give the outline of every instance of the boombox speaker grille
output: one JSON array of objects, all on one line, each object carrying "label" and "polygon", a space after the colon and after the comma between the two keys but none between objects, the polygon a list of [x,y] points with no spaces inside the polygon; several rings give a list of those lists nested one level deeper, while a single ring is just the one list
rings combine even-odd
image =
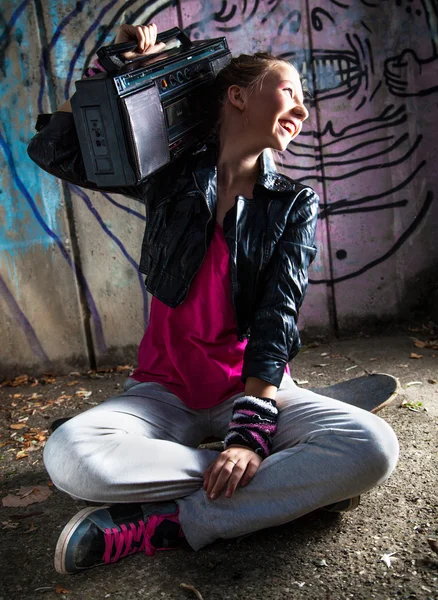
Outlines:
[{"label": "boombox speaker grille", "polygon": [[122,104],[125,114],[125,119],[131,144],[132,153],[138,178],[143,179],[169,162],[170,157],[165,118],[156,85],[152,87],[137,92],[123,99]]}]

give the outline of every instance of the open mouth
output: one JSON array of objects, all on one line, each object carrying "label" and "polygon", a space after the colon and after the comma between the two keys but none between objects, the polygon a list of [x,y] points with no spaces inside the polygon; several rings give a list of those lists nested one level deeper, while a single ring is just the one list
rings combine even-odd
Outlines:
[{"label": "open mouth", "polygon": [[293,135],[295,130],[293,124],[288,121],[280,120],[282,121],[279,121],[280,126],[291,136]]}]

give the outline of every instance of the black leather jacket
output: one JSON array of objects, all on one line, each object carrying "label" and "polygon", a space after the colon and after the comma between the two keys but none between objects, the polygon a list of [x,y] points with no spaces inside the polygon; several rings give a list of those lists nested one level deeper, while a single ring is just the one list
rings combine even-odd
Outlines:
[{"label": "black leather jacket", "polygon": [[[261,173],[254,188],[253,200],[238,195],[234,206],[225,216],[223,230],[230,253],[231,287],[239,340],[249,337],[244,356],[243,381],[251,375],[279,387],[285,366],[298,352],[301,346],[296,322],[308,281],[307,271],[316,254],[314,240],[319,199],[314,191],[277,172],[269,151],[265,151],[260,158]],[[182,157],[138,186],[104,189],[132,197],[146,204],[146,227],[142,247],[140,271],[146,275],[145,284],[150,293],[171,307],[176,307],[186,298],[190,285],[204,258],[214,232],[216,217],[216,143],[212,140]],[[70,113],[56,112],[52,115],[40,115],[36,127],[38,132],[29,144],[28,155],[43,169],[56,176],[85,188],[96,189],[95,185],[87,180],[73,118]]]}]

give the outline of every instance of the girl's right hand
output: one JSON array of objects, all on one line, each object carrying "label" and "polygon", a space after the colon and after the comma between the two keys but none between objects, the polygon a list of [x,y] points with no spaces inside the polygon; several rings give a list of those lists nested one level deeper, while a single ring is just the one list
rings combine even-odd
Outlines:
[{"label": "girl's right hand", "polygon": [[126,59],[131,60],[138,57],[153,54],[162,51],[165,47],[164,42],[156,43],[157,33],[157,27],[154,23],[144,26],[136,26],[125,24],[120,27],[116,37],[115,44],[130,41],[137,41],[137,46],[136,51],[130,51],[122,54]]}]

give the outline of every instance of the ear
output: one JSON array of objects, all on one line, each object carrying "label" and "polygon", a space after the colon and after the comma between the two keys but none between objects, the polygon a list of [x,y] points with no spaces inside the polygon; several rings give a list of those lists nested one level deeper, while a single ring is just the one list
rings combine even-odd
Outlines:
[{"label": "ear", "polygon": [[232,106],[241,111],[245,111],[246,101],[246,92],[245,88],[235,85],[231,85],[227,91],[227,95],[228,99]]}]

